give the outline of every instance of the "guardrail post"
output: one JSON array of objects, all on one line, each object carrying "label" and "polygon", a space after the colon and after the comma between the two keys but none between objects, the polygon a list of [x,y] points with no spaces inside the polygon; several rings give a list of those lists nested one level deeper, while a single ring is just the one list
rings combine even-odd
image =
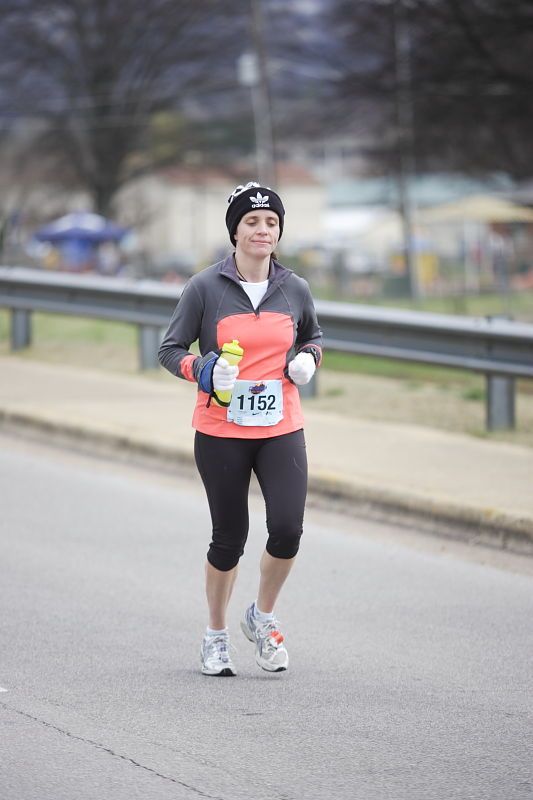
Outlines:
[{"label": "guardrail post", "polygon": [[159,363],[158,358],[158,352],[161,338],[160,329],[156,327],[144,325],[138,325],[138,332],[139,356],[139,366],[141,370],[152,369],[158,367]]},{"label": "guardrail post", "polygon": [[512,378],[494,375],[486,375],[486,426],[489,431],[504,430],[515,429],[515,380]]},{"label": "guardrail post", "polygon": [[298,387],[301,399],[305,399],[315,397],[318,395],[317,373],[315,373],[308,384]]},{"label": "guardrail post", "polygon": [[11,346],[11,350],[16,351],[29,347],[31,343],[31,312],[24,309],[15,309],[11,311],[11,335],[10,340]]},{"label": "guardrail post", "polygon": [[[486,374],[486,428],[490,431],[515,429],[515,378],[493,374]],[[486,319],[491,322],[495,320],[511,320],[510,316],[505,314],[487,315]]]}]

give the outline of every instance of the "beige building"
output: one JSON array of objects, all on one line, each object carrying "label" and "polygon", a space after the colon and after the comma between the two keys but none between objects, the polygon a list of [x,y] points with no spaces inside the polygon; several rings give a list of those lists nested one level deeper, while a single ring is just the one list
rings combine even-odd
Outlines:
[{"label": "beige building", "polygon": [[[155,264],[189,263],[194,267],[201,267],[225,255],[231,248],[224,220],[228,197],[237,184],[255,180],[254,175],[235,170],[227,171],[212,169],[176,167],[161,170],[128,183],[117,197],[116,206],[120,221],[134,227],[138,238],[138,247],[147,260]],[[278,167],[279,178],[275,188],[283,199],[286,211],[284,234],[279,249],[280,253],[291,253],[310,246],[322,243],[326,196],[324,188],[309,172],[295,165],[283,164]]]}]

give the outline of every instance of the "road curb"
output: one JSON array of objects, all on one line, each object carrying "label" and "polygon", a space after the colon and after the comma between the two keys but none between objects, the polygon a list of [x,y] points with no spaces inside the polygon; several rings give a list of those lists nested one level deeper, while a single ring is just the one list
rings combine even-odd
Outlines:
[{"label": "road curb", "polygon": [[[369,518],[419,530],[446,537],[525,554],[533,554],[533,519],[515,516],[489,508],[483,509],[421,497],[416,495],[347,481],[335,473],[311,471],[309,477],[309,505]],[[190,476],[196,472],[194,456],[189,449],[177,447],[174,442],[167,447],[128,435],[109,432],[0,409],[0,429],[6,432],[60,446],[88,454],[106,456],[115,460],[140,462],[144,465],[167,469]]]},{"label": "road curb", "polygon": [[314,473],[309,476],[309,491],[341,505],[348,504],[353,513],[406,527],[413,527],[427,532],[476,544],[482,544],[515,552],[533,555],[533,520],[511,515],[492,509],[485,509],[422,498],[413,494],[348,482],[333,473]]},{"label": "road curb", "polygon": [[13,412],[0,409],[0,430],[5,432],[55,445],[67,447],[78,452],[105,456],[120,461],[133,458],[136,462],[150,462],[189,474],[195,466],[193,452],[173,446],[165,447],[160,444],[156,445],[141,438],[89,428],[69,423],[63,423],[18,412]]}]

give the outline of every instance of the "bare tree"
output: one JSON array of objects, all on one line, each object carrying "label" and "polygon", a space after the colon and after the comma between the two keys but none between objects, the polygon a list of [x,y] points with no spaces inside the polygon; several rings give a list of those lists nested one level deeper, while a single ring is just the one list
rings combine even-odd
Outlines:
[{"label": "bare tree", "polygon": [[147,166],[143,151],[153,114],[161,109],[178,108],[183,94],[197,92],[201,103],[202,93],[213,92],[227,83],[236,57],[240,17],[232,0],[197,0],[190,2],[175,0],[123,0],[119,3],[111,0],[3,0],[3,24],[0,30],[0,103],[4,118],[24,119],[28,125],[47,120],[47,131],[38,133],[33,144],[62,180],[76,182],[89,190],[97,210],[106,214],[118,188],[134,174]]},{"label": "bare tree", "polygon": [[415,0],[411,17],[416,21],[417,34],[413,48],[414,93],[417,116],[416,121],[420,157],[430,164],[436,158],[464,169],[469,168],[485,172],[504,171],[517,178],[532,175],[533,153],[533,8],[527,0],[515,0],[508,5],[492,0],[471,0],[467,3],[449,0]]},{"label": "bare tree", "polygon": [[325,125],[315,118],[315,126],[320,136],[335,130],[355,130],[371,142],[364,152],[372,164],[393,167],[397,145],[398,51],[395,45],[395,20],[400,15],[408,37],[410,83],[401,87],[403,94],[408,88],[412,119],[412,141],[419,169],[457,169],[487,173],[501,171],[519,177],[531,175],[533,162],[533,7],[530,0],[515,0],[511,3],[502,3],[498,0],[358,0],[326,0],[323,25],[330,43],[324,47],[324,60],[333,67],[337,76],[330,81],[319,110]]}]

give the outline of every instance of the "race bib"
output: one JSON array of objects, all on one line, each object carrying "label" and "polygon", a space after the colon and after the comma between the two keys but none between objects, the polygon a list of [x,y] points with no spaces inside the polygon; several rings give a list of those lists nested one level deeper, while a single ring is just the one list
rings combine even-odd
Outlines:
[{"label": "race bib", "polygon": [[227,410],[227,420],[241,426],[273,426],[283,419],[283,405],[282,380],[253,381],[237,380],[234,387],[230,404]]}]

